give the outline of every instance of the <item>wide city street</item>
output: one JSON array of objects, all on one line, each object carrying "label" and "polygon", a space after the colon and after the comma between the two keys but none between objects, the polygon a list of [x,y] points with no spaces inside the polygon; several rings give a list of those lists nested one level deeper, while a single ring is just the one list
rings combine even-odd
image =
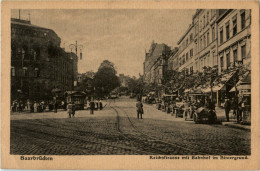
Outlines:
[{"label": "wide city street", "polygon": [[143,119],[137,119],[135,106],[136,100],[128,97],[120,97],[120,99],[104,101],[105,108],[100,111],[95,111],[94,115],[90,115],[90,111],[86,110],[76,111],[75,118],[69,118],[66,111],[59,110],[58,113],[49,112],[41,113],[11,113],[11,142],[10,153],[24,155],[107,155],[111,154],[118,155],[150,155],[154,154],[167,155],[182,155],[191,154],[226,155],[250,155],[250,131],[226,127],[222,125],[218,124],[211,125],[207,124],[196,124],[191,121],[185,121],[181,118],[176,118],[158,110],[154,107],[150,105],[144,104],[144,112]]}]

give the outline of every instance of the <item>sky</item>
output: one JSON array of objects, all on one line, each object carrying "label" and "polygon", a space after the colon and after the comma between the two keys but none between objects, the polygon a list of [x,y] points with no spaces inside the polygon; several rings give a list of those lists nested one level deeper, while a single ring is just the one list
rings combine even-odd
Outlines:
[{"label": "sky", "polygon": [[[153,40],[156,43],[164,43],[173,48],[177,46],[178,41],[188,28],[192,21],[192,16],[196,10],[163,9],[90,9],[78,10],[74,9],[66,10],[62,9],[34,10],[33,9],[27,10],[23,9],[21,12],[21,19],[28,19],[30,15],[31,24],[39,26],[49,28],[56,32],[61,39],[61,47],[64,47],[66,51],[70,51],[69,45],[73,43],[77,40],[79,45],[83,45],[83,51],[82,49],[83,59],[78,62],[78,72],[81,73],[92,70],[96,72],[102,60],[108,60],[114,63],[118,73],[133,76],[138,76],[139,74],[143,74],[143,64],[145,57],[145,50],[148,51]],[[12,10],[12,18],[18,18],[18,10]]]}]

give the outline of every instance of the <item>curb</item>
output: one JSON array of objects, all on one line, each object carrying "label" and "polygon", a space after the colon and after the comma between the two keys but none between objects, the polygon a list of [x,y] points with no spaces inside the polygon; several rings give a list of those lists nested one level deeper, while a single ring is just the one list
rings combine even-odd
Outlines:
[{"label": "curb", "polygon": [[246,126],[241,125],[233,123],[227,122],[224,122],[220,123],[224,126],[225,126],[233,128],[240,129],[244,130],[251,131],[251,127],[249,125],[248,127]]}]

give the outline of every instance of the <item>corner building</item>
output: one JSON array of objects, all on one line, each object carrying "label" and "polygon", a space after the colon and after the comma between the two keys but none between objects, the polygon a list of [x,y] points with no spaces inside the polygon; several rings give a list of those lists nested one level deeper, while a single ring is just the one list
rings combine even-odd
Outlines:
[{"label": "corner building", "polygon": [[52,99],[53,95],[52,90],[56,88],[60,90],[62,95],[67,90],[71,90],[73,87],[73,80],[77,78],[77,56],[74,54],[65,52],[60,46],[61,41],[57,34],[53,30],[33,25],[29,21],[12,18],[11,21],[11,101],[15,100],[18,98],[25,100],[47,100]]}]

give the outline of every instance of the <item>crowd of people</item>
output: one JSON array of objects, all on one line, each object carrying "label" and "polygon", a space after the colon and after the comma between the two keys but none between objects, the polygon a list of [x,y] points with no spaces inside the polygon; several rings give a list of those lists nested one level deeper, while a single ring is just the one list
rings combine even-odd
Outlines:
[{"label": "crowd of people", "polygon": [[[32,101],[28,100],[25,102],[21,100],[14,100],[11,105],[11,108],[12,112],[18,112],[20,113],[25,111],[33,113],[37,113],[50,111],[54,111],[54,113],[58,113],[58,109],[63,109],[68,111],[69,117],[71,117],[75,116],[76,106],[74,102],[69,102],[68,105],[66,101],[61,101],[59,102],[55,100],[49,101]],[[87,101],[85,105],[87,110],[90,110],[90,114],[94,114],[94,110],[102,110],[103,108],[103,104],[100,98],[95,100],[91,99],[93,100]]]},{"label": "crowd of people", "polygon": [[[46,110],[50,111],[54,110],[54,112],[58,112],[57,111],[59,105],[58,102],[53,100],[54,101],[32,101],[28,100],[25,102],[21,100],[14,100],[11,106],[12,113],[13,112],[18,112],[20,113],[26,111],[30,111],[31,113],[40,112],[45,112]],[[63,104],[64,107],[66,105],[64,101]]]}]

